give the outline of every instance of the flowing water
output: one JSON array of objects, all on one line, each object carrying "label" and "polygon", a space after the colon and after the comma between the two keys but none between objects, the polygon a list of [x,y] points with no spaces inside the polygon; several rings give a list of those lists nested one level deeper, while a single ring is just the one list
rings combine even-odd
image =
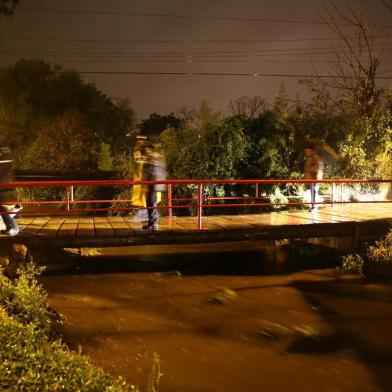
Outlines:
[{"label": "flowing water", "polygon": [[208,244],[200,246],[166,246],[107,249],[102,253],[84,257],[72,266],[51,270],[42,279],[48,293],[51,305],[67,318],[62,330],[65,341],[74,349],[80,348],[95,363],[114,375],[120,375],[144,389],[150,376],[154,352],[159,355],[162,374],[159,391],[181,392],[324,391],[392,391],[392,285],[387,282],[368,282],[359,277],[340,274],[324,254],[315,264],[308,258],[288,268],[279,252],[274,254],[273,244],[268,242],[244,242],[230,245]]}]

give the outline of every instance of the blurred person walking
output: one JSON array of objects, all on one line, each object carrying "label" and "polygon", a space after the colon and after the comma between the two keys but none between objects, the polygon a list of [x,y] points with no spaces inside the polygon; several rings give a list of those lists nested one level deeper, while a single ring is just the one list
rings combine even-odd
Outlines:
[{"label": "blurred person walking", "polygon": [[[166,179],[166,171],[164,161],[159,146],[150,144],[145,150],[146,162],[144,165],[144,179],[151,181],[160,181]],[[159,210],[157,206],[160,200],[161,192],[166,191],[166,184],[150,184],[147,189],[146,202],[148,216],[148,220],[147,224],[143,226],[143,229],[148,230],[158,230],[158,222],[160,214]]]},{"label": "blurred person walking", "polygon": [[[158,144],[153,145],[146,136],[139,136],[136,145],[134,152],[134,158],[136,162],[136,166],[134,180],[157,181],[166,180],[166,172],[164,160]],[[149,184],[147,185],[135,185],[133,191],[132,204],[135,205],[147,207],[147,223],[143,227],[144,230],[157,230],[160,213],[157,207],[161,197],[161,192],[166,190],[166,184]]]},{"label": "blurred person walking", "polygon": [[[15,199],[15,192],[14,188],[0,188],[0,207],[1,217],[5,226],[5,230],[1,230],[1,234],[5,234],[10,236],[14,236],[18,234],[20,230],[15,219],[15,213],[21,209],[20,205],[7,204]],[[12,183],[14,179],[13,164],[13,159],[10,147],[0,147],[0,184],[7,184]]]},{"label": "blurred person walking", "polygon": [[[335,149],[325,142],[320,140],[307,140],[304,144],[305,153],[304,176],[305,179],[322,180],[325,166],[334,164],[340,158],[335,150]],[[320,183],[315,182],[310,184],[310,188],[311,194],[311,203],[310,210],[317,208],[317,200]]]},{"label": "blurred person walking", "polygon": [[[305,153],[304,176],[305,179],[320,180],[324,179],[323,178],[324,164],[320,156],[316,152],[314,148],[309,144],[305,146]],[[320,184],[316,182],[310,184],[311,200],[311,204],[309,209],[311,210],[317,207],[316,203],[317,201],[318,192]]]}]

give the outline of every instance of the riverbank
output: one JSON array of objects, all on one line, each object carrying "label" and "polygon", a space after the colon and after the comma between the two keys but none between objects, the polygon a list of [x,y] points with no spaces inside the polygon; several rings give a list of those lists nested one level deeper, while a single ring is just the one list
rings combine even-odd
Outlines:
[{"label": "riverbank", "polygon": [[75,352],[71,352],[55,334],[53,327],[55,319],[55,313],[47,307],[46,294],[37,281],[39,270],[32,264],[28,264],[19,269],[17,277],[13,280],[8,279],[0,272],[0,391],[64,391],[68,390],[93,391],[126,391],[136,390],[119,378],[115,378],[92,365],[87,358]]}]

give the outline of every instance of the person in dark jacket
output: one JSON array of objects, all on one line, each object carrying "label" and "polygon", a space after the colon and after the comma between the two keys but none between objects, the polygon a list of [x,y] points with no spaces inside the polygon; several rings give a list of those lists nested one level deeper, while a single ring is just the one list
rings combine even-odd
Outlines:
[{"label": "person in dark jacket", "polygon": [[[14,205],[6,204],[15,200],[15,193],[13,188],[0,188],[0,210],[2,219],[6,228],[0,233],[12,236],[19,234],[19,228],[14,217],[16,212],[22,208],[18,205]],[[8,184],[13,182],[13,160],[11,151],[9,147],[0,147],[0,184]]]},{"label": "person in dark jacket", "polygon": [[[161,153],[158,147],[151,144],[148,144],[143,150],[143,180],[152,181],[156,181],[165,180],[166,176],[166,171],[164,161]],[[143,230],[158,230],[158,222],[160,214],[157,207],[158,203],[158,194],[166,190],[166,184],[152,184],[147,186],[146,204],[148,215],[148,220],[147,224],[143,226]]]}]

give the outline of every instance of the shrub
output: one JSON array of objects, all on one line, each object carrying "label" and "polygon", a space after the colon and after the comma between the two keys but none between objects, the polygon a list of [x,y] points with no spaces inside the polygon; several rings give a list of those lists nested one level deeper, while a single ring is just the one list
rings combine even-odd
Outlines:
[{"label": "shrub", "polygon": [[24,324],[7,314],[5,310],[0,307],[0,372],[2,376],[0,380],[0,389],[10,391],[77,391],[118,391],[127,390],[126,384],[106,374],[101,370],[93,366],[81,355],[68,351],[64,345],[58,340],[50,342],[45,334],[37,328],[34,323]]},{"label": "shrub", "polygon": [[367,248],[363,255],[351,254],[343,257],[342,266],[339,268],[344,272],[366,274],[387,275],[392,276],[392,231],[390,231],[385,238],[375,242],[375,244]]},{"label": "shrub", "polygon": [[46,294],[42,288],[37,282],[36,277],[42,272],[43,268],[37,268],[31,263],[19,268],[19,277],[14,281],[3,279],[0,280],[0,304],[10,316],[25,324],[31,324],[41,331],[48,332],[50,327],[50,320],[48,310],[46,305]]},{"label": "shrub", "polygon": [[270,195],[269,194],[271,203],[271,208],[274,210],[279,210],[287,208],[286,204],[285,206],[280,204],[285,204],[289,202],[289,200],[282,192],[279,187],[276,187]]},{"label": "shrub", "polygon": [[355,254],[350,254],[348,255],[343,257],[342,265],[340,268],[343,272],[350,273],[357,273],[362,274],[363,272],[365,262],[361,255]]},{"label": "shrub", "polygon": [[376,241],[374,246],[369,247],[366,252],[366,258],[369,263],[379,263],[392,264],[392,230],[387,235],[385,239],[381,239],[380,241]]},{"label": "shrub", "polygon": [[19,270],[19,277],[13,282],[5,278],[0,280],[0,390],[15,391],[117,391],[137,390],[129,385],[120,378],[116,379],[90,364],[87,358],[77,353],[70,352],[64,344],[59,339],[52,341],[49,337],[50,316],[46,303],[46,294],[35,278],[41,271],[31,264]]}]

